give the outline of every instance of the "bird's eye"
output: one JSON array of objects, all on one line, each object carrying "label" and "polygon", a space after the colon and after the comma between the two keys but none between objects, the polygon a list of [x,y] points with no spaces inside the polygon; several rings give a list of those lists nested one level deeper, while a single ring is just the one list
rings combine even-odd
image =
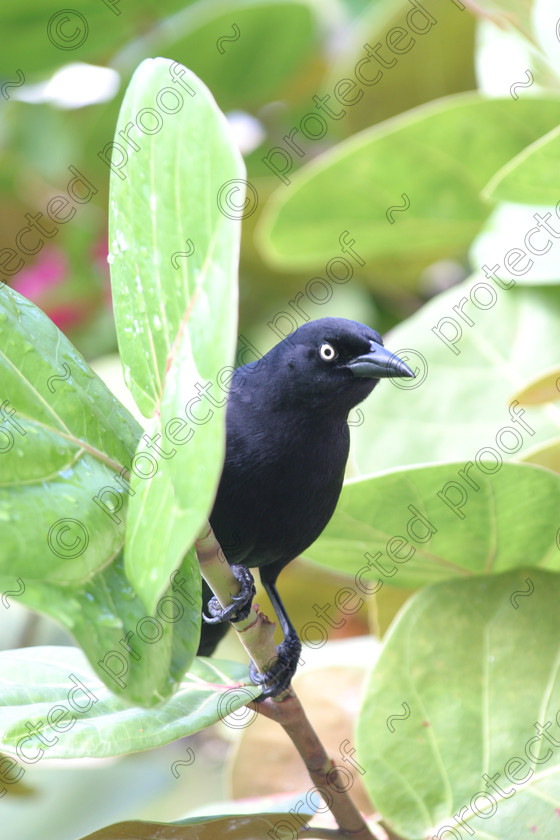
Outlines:
[{"label": "bird's eye", "polygon": [[333,346],[325,341],[321,347],[319,353],[321,357],[324,361],[332,361],[338,356],[337,352]]}]

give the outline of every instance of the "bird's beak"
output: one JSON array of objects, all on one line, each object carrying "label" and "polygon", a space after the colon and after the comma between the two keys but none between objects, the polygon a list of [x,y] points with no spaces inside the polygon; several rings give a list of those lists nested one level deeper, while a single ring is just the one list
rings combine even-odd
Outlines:
[{"label": "bird's beak", "polygon": [[347,364],[347,366],[355,377],[366,378],[409,377],[414,378],[414,374],[410,368],[404,362],[382,345],[372,341],[371,344],[371,351],[354,359]]}]

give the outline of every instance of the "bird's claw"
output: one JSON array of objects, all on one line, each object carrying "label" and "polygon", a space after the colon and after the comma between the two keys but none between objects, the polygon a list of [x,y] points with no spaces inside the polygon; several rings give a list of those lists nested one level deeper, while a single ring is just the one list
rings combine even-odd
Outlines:
[{"label": "bird's claw", "polygon": [[252,660],[250,664],[249,669],[251,680],[258,685],[263,686],[263,691],[253,702],[260,702],[269,697],[274,697],[289,688],[300,658],[301,648],[301,642],[295,633],[286,636],[283,641],[276,649],[276,657],[269,669],[263,672],[259,671]]},{"label": "bird's claw", "polygon": [[240,590],[239,594],[231,597],[232,603],[223,609],[220,603],[215,596],[208,601],[207,606],[210,616],[206,615],[203,611],[202,616],[205,623],[214,624],[230,621],[237,622],[247,618],[250,613],[254,596],[256,592],[253,576],[249,570],[243,566],[239,565],[231,565],[231,570],[240,584]]}]

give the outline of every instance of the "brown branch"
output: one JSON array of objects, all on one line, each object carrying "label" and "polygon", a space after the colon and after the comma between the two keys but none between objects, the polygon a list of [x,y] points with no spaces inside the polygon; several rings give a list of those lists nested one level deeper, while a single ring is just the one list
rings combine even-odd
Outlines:
[{"label": "brown branch", "polygon": [[291,694],[279,703],[270,698],[258,703],[247,704],[254,710],[278,722],[284,729],[294,744],[305,764],[312,781],[318,789],[333,815],[342,833],[342,837],[351,837],[357,840],[374,840],[374,836],[370,831],[363,818],[346,791],[346,782],[341,777],[333,762],[328,756],[316,733],[310,723],[298,698],[292,690]]},{"label": "brown branch", "polygon": [[[339,831],[327,833],[325,829],[318,829],[321,833],[314,836],[326,838],[352,838],[356,840],[376,840],[345,790],[345,780],[341,778],[311,725],[298,698],[291,687],[277,697],[266,699],[259,703],[246,704],[257,712],[278,722],[288,734],[302,758],[314,784],[319,790],[339,826]],[[239,593],[239,584],[232,572],[209,524],[195,544],[203,576],[223,607],[229,604],[230,596]],[[246,620],[232,624],[246,650],[260,670],[267,670],[276,656],[273,638],[274,626],[254,605],[256,616],[252,613]],[[309,837],[313,836],[313,829],[309,829]]]},{"label": "brown branch", "polygon": [[[209,524],[204,528],[204,535],[197,540],[195,545],[203,577],[216,596],[222,607],[228,606],[232,595],[237,595],[241,586],[233,574],[222,550]],[[276,649],[273,641],[275,625],[262,613],[258,610],[258,605],[253,604],[253,609],[247,619],[230,624],[236,631],[244,647],[260,671],[269,670],[272,661],[276,658]]]}]

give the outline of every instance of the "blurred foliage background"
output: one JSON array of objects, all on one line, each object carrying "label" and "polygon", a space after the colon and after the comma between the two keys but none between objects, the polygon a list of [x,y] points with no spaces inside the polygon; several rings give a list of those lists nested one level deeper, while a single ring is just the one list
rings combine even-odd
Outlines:
[{"label": "blurred foliage background", "polygon": [[[226,114],[246,162],[249,181],[259,199],[244,221],[241,258],[239,331],[262,355],[291,326],[329,314],[358,319],[385,333],[487,262],[515,246],[514,206],[505,181],[480,195],[498,169],[558,123],[560,43],[552,0],[479,0],[476,10],[458,0],[344,0],[265,2],[84,0],[66,11],[50,0],[27,0],[24,8],[11,3],[0,12],[4,45],[0,57],[0,262],[2,279],[41,307],[130,406],[120,380],[107,265],[107,208],[110,171],[107,156],[124,90],[141,59],[162,55],[183,63],[203,79]],[[224,745],[241,735],[222,726],[196,736],[198,762],[178,780],[168,768],[185,750],[184,743],[113,762],[84,762],[80,773],[47,761],[26,773],[26,784],[12,785],[0,807],[18,823],[18,836],[70,839],[101,824],[127,817],[169,819],[229,794],[223,766]],[[440,429],[420,434],[423,449],[391,448],[390,434],[372,450],[369,421],[358,431],[351,470],[358,473],[398,464],[467,457],[499,420],[479,429],[482,397],[472,397],[472,388],[451,390],[455,403],[464,399],[464,438],[442,441]],[[519,284],[530,286],[493,321],[492,333],[513,344],[518,327],[560,306],[558,259],[551,257]],[[297,627],[306,620],[316,599],[328,600],[346,578],[295,563],[283,574],[282,587]],[[28,616],[14,604],[0,613],[1,647],[64,642],[67,638],[50,621]],[[332,285],[332,296],[322,304],[309,281],[325,277],[328,261],[342,254],[338,236],[348,230],[359,256],[350,282]],[[76,169],[94,192],[63,224],[48,220],[47,207],[55,196],[65,196]],[[385,588],[370,608],[369,626],[381,634],[410,591]],[[436,404],[436,391],[424,390],[399,427],[403,437],[415,434],[410,418]],[[353,736],[335,697],[324,726]],[[368,619],[360,612],[332,637],[367,633]],[[416,321],[424,335],[452,305]],[[234,795],[249,795],[237,753]],[[280,791],[287,775],[284,768],[259,793]],[[427,103],[476,90],[485,98],[468,95],[400,116]],[[392,393],[385,401],[398,415],[408,395]],[[551,206],[543,176],[540,193],[524,200]],[[340,696],[359,690],[360,672],[350,687],[339,679]],[[544,362],[552,365],[559,347],[548,344]],[[544,462],[558,469],[558,443]],[[502,403],[515,389],[506,382],[499,392]],[[252,750],[249,727],[238,750]],[[439,368],[453,358],[442,345]],[[102,822],[96,813],[99,801],[108,803]],[[21,234],[34,218],[34,234]],[[552,436],[548,426],[539,438]]]},{"label": "blurred foliage background", "polygon": [[[319,113],[312,98],[329,94],[331,111],[342,111],[332,92],[336,82],[348,76],[365,53],[364,43],[376,44],[392,27],[403,25],[414,8],[407,2],[254,2],[248,3],[186,2],[80,3],[77,15],[53,28],[71,41],[65,49],[55,47],[47,37],[47,23],[59,10],[55,3],[32,2],[23,19],[15,8],[2,12],[5,47],[2,58],[2,202],[0,210],[4,246],[11,248],[28,212],[45,212],[50,197],[65,193],[71,164],[98,190],[91,201],[46,241],[36,256],[25,256],[25,265],[9,282],[44,308],[89,360],[116,348],[109,298],[106,233],[109,167],[97,154],[111,142],[122,96],[134,69],[143,58],[164,55],[184,63],[204,80],[231,121],[246,159],[249,179],[259,194],[258,208],[245,222],[240,281],[241,294],[240,333],[264,331],[257,348],[263,353],[277,338],[265,325],[325,264],[301,272],[274,267],[253,235],[269,197],[282,183],[261,160],[276,146],[292,152],[293,172],[354,133],[435,98],[475,88],[473,53],[475,21],[447,0],[434,1],[431,13],[437,21],[425,35],[416,35],[410,52],[398,58],[383,45],[382,61],[395,61],[377,86],[364,90],[361,99],[337,120],[322,112],[329,129],[318,140],[294,136],[304,155],[291,149],[282,138],[309,112]],[[338,291],[332,309],[344,315],[359,315],[384,331],[417,307],[426,291],[419,279],[428,262],[422,254],[400,256],[398,252],[366,263],[355,283]],[[331,307],[308,302],[310,317],[318,317]],[[86,73],[82,63],[112,70]],[[402,203],[398,183],[391,204]],[[309,133],[319,131],[310,122]]]}]

